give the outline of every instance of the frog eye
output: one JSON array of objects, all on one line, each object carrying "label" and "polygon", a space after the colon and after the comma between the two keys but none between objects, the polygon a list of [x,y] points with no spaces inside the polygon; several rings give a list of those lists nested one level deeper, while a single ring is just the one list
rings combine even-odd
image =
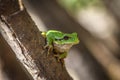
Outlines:
[{"label": "frog eye", "polygon": [[71,37],[65,36],[63,36],[65,37],[62,39],[67,40]]}]

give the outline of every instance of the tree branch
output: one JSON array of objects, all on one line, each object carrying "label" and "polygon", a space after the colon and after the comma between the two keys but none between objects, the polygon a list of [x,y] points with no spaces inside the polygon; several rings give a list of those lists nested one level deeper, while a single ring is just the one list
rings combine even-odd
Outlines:
[{"label": "tree branch", "polygon": [[43,49],[44,43],[45,45],[44,39],[40,34],[40,32],[37,27],[31,19],[31,18],[28,14],[25,9],[19,12],[20,8],[19,4],[17,0],[1,0],[0,7],[0,16],[1,14],[0,23],[0,31],[5,40],[14,52],[14,53],[22,66],[27,70],[30,75],[35,80],[45,80],[43,79],[50,80],[72,80],[72,79],[68,74],[66,70],[55,58],[52,53],[47,57],[46,54],[47,54],[46,50]]}]

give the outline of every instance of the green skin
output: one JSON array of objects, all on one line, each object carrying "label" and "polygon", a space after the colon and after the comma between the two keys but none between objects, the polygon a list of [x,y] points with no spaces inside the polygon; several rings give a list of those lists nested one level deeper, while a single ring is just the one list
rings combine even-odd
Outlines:
[{"label": "green skin", "polygon": [[45,37],[47,41],[47,46],[46,44],[45,48],[48,48],[48,55],[50,51],[53,51],[53,48],[58,54],[54,56],[57,57],[58,59],[58,61],[65,58],[66,57],[69,50],[72,46],[79,43],[79,39],[78,38],[77,33],[73,33],[69,34],[61,32],[61,31],[54,30],[50,30],[46,32],[42,32],[43,37]]}]

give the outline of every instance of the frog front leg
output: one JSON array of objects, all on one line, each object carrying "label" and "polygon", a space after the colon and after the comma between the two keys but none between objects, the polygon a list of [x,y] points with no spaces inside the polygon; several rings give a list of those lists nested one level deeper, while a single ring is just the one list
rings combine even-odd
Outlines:
[{"label": "frog front leg", "polygon": [[48,48],[47,53],[48,56],[52,50],[53,51],[52,39],[48,38],[47,39],[47,43],[44,47],[45,49]]},{"label": "frog front leg", "polygon": [[48,56],[53,49],[53,46],[51,45],[45,45],[44,47],[45,49],[48,48],[47,53]]}]

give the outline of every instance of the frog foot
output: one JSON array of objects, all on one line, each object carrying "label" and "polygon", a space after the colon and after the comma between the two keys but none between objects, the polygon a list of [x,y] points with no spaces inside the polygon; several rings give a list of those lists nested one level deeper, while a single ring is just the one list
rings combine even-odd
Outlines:
[{"label": "frog foot", "polygon": [[45,48],[44,49],[48,48],[47,53],[47,57],[49,55],[52,50],[53,52],[53,46],[51,45],[47,45],[43,47]]},{"label": "frog foot", "polygon": [[60,62],[60,59],[58,54],[55,54],[54,57],[56,57],[58,62]]},{"label": "frog foot", "polygon": [[65,64],[64,59],[67,55],[67,53],[62,53],[64,54],[57,54],[53,56],[56,57],[58,62],[61,62],[64,67]]},{"label": "frog foot", "polygon": [[61,57],[61,55],[57,54],[53,56],[56,57],[58,62],[61,62],[63,67],[64,67],[65,63],[64,62],[64,58]]}]

